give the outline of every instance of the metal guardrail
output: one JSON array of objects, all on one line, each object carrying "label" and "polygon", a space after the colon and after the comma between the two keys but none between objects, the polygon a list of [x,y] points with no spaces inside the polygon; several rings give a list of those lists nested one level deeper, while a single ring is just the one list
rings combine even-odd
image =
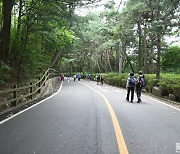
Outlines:
[{"label": "metal guardrail", "polygon": [[[32,99],[32,96],[37,93],[41,93],[41,89],[45,84],[45,83],[48,79],[49,77],[53,75],[55,76],[55,75],[59,72],[53,69],[49,68],[40,79],[35,83],[33,85],[31,81],[30,84],[30,85],[22,87],[17,88],[17,87],[15,84],[13,89],[6,90],[4,91],[0,91],[0,97],[3,94],[9,94],[13,95],[13,98],[8,100],[6,100],[2,102],[0,102],[0,105],[9,104],[11,103],[12,106],[16,106],[18,101],[21,99],[26,98]],[[21,90],[25,90],[25,89],[27,90],[28,88],[29,93],[27,92],[26,94],[19,96],[17,96],[17,92]]]}]

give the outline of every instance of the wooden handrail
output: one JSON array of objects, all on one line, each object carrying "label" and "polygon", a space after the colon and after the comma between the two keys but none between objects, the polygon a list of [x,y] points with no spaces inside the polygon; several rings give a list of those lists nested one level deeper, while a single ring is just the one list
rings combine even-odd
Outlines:
[{"label": "wooden handrail", "polygon": [[54,75],[56,73],[49,73],[49,71],[52,71],[57,73],[59,71],[53,70],[55,69],[48,68],[48,69],[41,78],[40,80],[35,83],[34,84],[22,87],[11,89],[3,91],[0,91],[0,94],[3,94],[10,93],[25,89],[30,88],[36,87],[37,85],[41,85],[31,93],[26,94],[18,97],[16,98],[11,99],[3,102],[0,102],[0,105],[7,104],[18,101],[19,100],[23,98],[26,98],[33,95],[39,91],[40,91],[40,90],[48,79],[50,75]]},{"label": "wooden handrail", "polygon": [[44,73],[44,74],[42,78],[38,81],[32,85],[30,85],[22,87],[11,89],[3,91],[0,91],[0,94],[8,93],[20,90],[25,89],[36,86],[38,83],[42,81],[48,72],[49,72],[50,68]]}]

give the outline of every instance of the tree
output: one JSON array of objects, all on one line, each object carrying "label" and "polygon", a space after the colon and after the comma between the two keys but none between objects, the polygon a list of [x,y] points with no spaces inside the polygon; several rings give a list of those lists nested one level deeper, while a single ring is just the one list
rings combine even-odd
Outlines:
[{"label": "tree", "polygon": [[15,1],[13,0],[3,0],[2,3],[3,4],[2,7],[2,12],[3,16],[2,23],[3,21],[3,26],[0,33],[0,60],[6,62],[4,63],[8,63],[9,54],[10,38],[11,21],[11,14],[12,8],[14,4]]},{"label": "tree", "polygon": [[[155,58],[157,63],[156,68],[156,76],[158,80],[160,77],[161,55],[161,54],[163,47],[163,42],[164,36],[168,34],[170,32],[168,27],[172,27],[175,26],[175,23],[173,20],[177,18],[176,14],[178,11],[179,4],[180,2],[176,0],[170,1],[165,0],[153,1],[149,0],[143,1],[137,0],[135,1],[129,0],[125,10],[124,11],[126,14],[127,18],[131,23],[133,25],[135,30],[137,29],[138,37],[139,37],[138,42],[138,55],[139,65],[138,69],[140,70],[143,66],[145,72],[151,72],[150,68],[152,68],[152,62]],[[156,54],[154,54],[154,51],[157,51]],[[142,57],[144,62],[143,64],[142,59]],[[177,19],[176,23],[178,23]],[[150,51],[151,48],[151,53]],[[154,57],[152,56],[155,55]]]},{"label": "tree", "polygon": [[180,62],[179,64],[180,58],[180,47],[176,46],[171,46],[173,47],[169,47],[162,55],[162,69],[167,72],[175,72],[179,73],[180,71]]}]

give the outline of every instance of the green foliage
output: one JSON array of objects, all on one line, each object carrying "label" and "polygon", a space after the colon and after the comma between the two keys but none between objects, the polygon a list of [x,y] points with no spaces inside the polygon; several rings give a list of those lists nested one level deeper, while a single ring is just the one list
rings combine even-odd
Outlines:
[{"label": "green foliage", "polygon": [[175,72],[180,73],[180,47],[176,46],[171,46],[173,47],[169,47],[165,52],[162,57],[162,67],[164,71],[171,72]]},{"label": "green foliage", "polygon": [[110,74],[105,74],[105,80],[104,81],[109,84],[112,85],[116,86],[125,87],[128,76],[128,74],[124,74],[114,73],[108,73]]},{"label": "green foliage", "polygon": [[159,86],[162,86],[166,88],[171,91],[175,91],[173,90],[178,91],[180,91],[180,74],[162,74],[162,77],[159,84],[161,85]]},{"label": "green foliage", "polygon": [[74,38],[73,31],[69,30],[68,31],[66,27],[63,27],[59,29],[58,28],[54,29],[51,33],[46,32],[46,38],[49,43],[53,46],[53,48],[55,51],[63,48],[67,46],[72,44]]},{"label": "green foliage", "polygon": [[[165,92],[165,95],[174,94],[176,96],[176,100],[179,101],[180,101],[180,74],[168,74],[163,73],[160,80],[158,81],[155,74],[145,74],[145,79],[147,86],[145,87],[147,91],[151,92],[153,87],[158,86],[162,87]],[[104,81],[109,84],[115,86],[117,86],[125,88],[126,83],[128,76],[128,74],[126,73],[121,74],[115,73],[107,73],[109,74],[104,74],[105,78],[105,80]],[[138,75],[136,73],[135,77],[136,79]]]},{"label": "green foliage", "polygon": [[[60,54],[56,61],[57,61],[70,52],[70,50],[62,50],[72,45],[72,43],[74,40],[74,32],[70,29],[70,25],[72,21],[71,17],[77,4],[78,0],[73,0],[70,2],[63,2],[59,0],[55,1],[49,1],[29,0],[25,1],[23,0],[21,6],[19,1],[15,1],[12,13],[12,20],[11,29],[9,53],[8,61],[9,61],[8,65],[11,69],[9,71],[5,71],[4,65],[2,65],[3,73],[1,82],[7,81],[10,79],[9,74],[13,74],[14,78],[14,82],[16,80],[22,81],[22,79],[27,79],[32,78],[41,72],[47,69],[53,63],[56,58],[58,51]],[[0,3],[0,8],[2,8],[2,3]],[[0,16],[1,17],[3,16],[1,11]],[[55,67],[60,63],[56,62],[57,64]]]},{"label": "green foliage", "polygon": [[180,101],[180,74],[163,74],[159,84],[160,84],[160,86],[164,88],[167,92],[167,94],[174,94],[176,96],[176,100],[179,101]]},{"label": "green foliage", "polygon": [[8,80],[11,78],[12,78],[11,74],[10,71],[11,73],[11,68],[6,64],[4,62],[0,61],[0,85],[2,85]]},{"label": "green foliage", "polygon": [[151,92],[153,87],[158,86],[159,86],[159,82],[156,78],[156,75],[154,74],[146,74],[145,76],[146,86],[147,87],[145,87],[147,91]]},{"label": "green foliage", "polygon": [[[138,0],[129,0],[122,14],[117,11],[113,1],[109,1],[105,6],[105,10],[100,13],[92,13],[86,16],[80,16],[74,15],[75,7],[79,4],[85,4],[91,2],[78,0],[64,1],[58,0],[54,1],[30,0],[23,0],[22,8],[20,8],[20,1],[15,1],[15,2],[12,14],[12,20],[10,42],[11,42],[9,50],[10,55],[8,60],[10,69],[6,69],[4,64],[2,64],[3,75],[1,77],[3,82],[11,78],[9,74],[14,74],[15,79],[19,79],[31,77],[47,69],[54,61],[58,57],[55,67],[61,67],[61,70],[65,71],[86,72],[101,72],[118,71],[119,57],[122,56],[122,66],[124,72],[128,72],[130,69],[130,62],[137,72],[139,62],[137,57],[146,55],[143,44],[147,40],[148,51],[147,55],[148,65],[151,61],[153,68],[156,62],[152,60],[157,58],[157,50],[156,43],[157,38],[156,33],[160,28],[162,36],[169,33],[168,29],[176,25],[176,17],[175,15],[179,13],[177,8],[179,3],[177,0],[173,1],[163,0],[161,2],[148,0],[144,1]],[[162,66],[165,71],[179,72],[179,50],[177,47],[168,49],[164,54],[162,58]],[[119,75],[112,76],[113,80],[110,82],[110,73],[107,77],[107,81],[115,85],[119,81],[118,86],[122,86],[125,81],[127,76]],[[150,87],[158,84],[158,81],[152,77],[147,77]],[[139,44],[138,39],[137,22],[140,22],[141,32],[141,41]],[[137,52],[140,45],[141,44],[142,55]],[[147,25],[146,36],[145,35],[145,25]],[[1,12],[0,17],[1,21],[3,16]],[[0,7],[2,11],[2,3],[0,3]],[[21,15],[17,14],[22,10]],[[161,14],[157,14],[159,10]]]}]

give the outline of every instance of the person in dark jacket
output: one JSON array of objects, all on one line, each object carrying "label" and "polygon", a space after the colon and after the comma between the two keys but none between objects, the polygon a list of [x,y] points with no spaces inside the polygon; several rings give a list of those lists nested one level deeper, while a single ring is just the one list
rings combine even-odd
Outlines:
[{"label": "person in dark jacket", "polygon": [[129,96],[131,91],[131,103],[133,103],[134,97],[134,91],[136,83],[136,79],[134,77],[134,73],[132,72],[131,71],[130,76],[127,80],[126,86],[127,88],[127,95],[126,100],[129,101]]},{"label": "person in dark jacket", "polygon": [[98,73],[96,77],[97,81],[97,84],[98,86],[101,80],[101,73]]},{"label": "person in dark jacket", "polygon": [[144,76],[142,72],[140,71],[139,70],[138,76],[136,82],[137,80],[136,85],[136,92],[138,101],[136,102],[138,103],[142,102],[141,98],[141,94],[142,88],[146,85],[142,85],[146,83],[142,83],[146,81],[144,81]]}]

